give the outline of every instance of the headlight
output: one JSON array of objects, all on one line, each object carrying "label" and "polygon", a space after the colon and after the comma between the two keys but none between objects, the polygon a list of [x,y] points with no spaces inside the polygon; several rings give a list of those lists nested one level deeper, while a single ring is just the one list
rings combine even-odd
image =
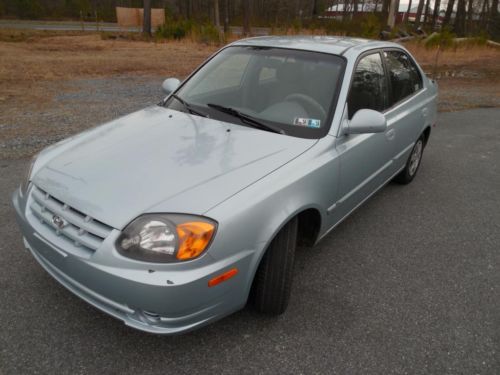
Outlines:
[{"label": "headlight", "polygon": [[25,172],[23,179],[21,182],[20,189],[23,196],[27,191],[31,177],[32,172],[36,159],[38,155],[34,155],[31,160],[28,168]]},{"label": "headlight", "polygon": [[142,261],[166,263],[175,262],[193,259],[202,254],[208,247],[215,233],[217,223],[210,219],[198,216],[177,214],[147,214],[136,219],[127,226],[116,241],[116,248],[124,256]]}]

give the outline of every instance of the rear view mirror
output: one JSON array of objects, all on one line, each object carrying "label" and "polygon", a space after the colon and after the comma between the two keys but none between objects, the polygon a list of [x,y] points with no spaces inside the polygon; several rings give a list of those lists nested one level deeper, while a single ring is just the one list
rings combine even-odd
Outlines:
[{"label": "rear view mirror", "polygon": [[361,109],[356,112],[353,117],[349,122],[345,130],[345,134],[352,134],[375,133],[384,132],[387,127],[387,122],[385,116],[380,112],[369,109]]},{"label": "rear view mirror", "polygon": [[180,84],[180,80],[176,78],[167,78],[162,84],[162,89],[164,92],[164,93],[168,95],[169,94],[176,90],[178,88]]}]

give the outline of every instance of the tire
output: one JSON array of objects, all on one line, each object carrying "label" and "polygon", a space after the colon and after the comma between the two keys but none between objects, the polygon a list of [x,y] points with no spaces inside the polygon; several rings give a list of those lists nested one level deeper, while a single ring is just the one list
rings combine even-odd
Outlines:
[{"label": "tire", "polygon": [[403,170],[394,178],[394,181],[401,184],[409,184],[415,177],[417,173],[420,166],[424,148],[425,146],[425,140],[423,134],[416,142],[409,156],[405,166]]},{"label": "tire", "polygon": [[251,299],[256,310],[262,313],[270,315],[281,315],[287,308],[290,296],[293,277],[294,260],[297,238],[298,219],[296,216],[284,226],[272,241],[265,253],[260,263],[256,273],[252,287],[252,294]]}]

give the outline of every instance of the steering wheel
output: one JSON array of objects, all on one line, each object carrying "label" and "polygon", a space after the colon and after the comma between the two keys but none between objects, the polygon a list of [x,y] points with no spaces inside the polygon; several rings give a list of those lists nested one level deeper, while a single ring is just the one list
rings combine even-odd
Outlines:
[{"label": "steering wheel", "polygon": [[295,101],[302,105],[306,110],[310,116],[313,115],[317,116],[324,121],[326,119],[327,115],[322,105],[317,102],[316,100],[309,96],[299,93],[295,93],[289,95],[285,97],[284,101]]}]

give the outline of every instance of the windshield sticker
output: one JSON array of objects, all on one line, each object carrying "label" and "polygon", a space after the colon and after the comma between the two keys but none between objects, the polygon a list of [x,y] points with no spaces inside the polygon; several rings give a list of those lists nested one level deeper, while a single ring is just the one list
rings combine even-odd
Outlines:
[{"label": "windshield sticker", "polygon": [[319,119],[299,118],[298,117],[294,119],[294,125],[301,126],[303,126],[313,128],[320,128],[320,121]]}]

